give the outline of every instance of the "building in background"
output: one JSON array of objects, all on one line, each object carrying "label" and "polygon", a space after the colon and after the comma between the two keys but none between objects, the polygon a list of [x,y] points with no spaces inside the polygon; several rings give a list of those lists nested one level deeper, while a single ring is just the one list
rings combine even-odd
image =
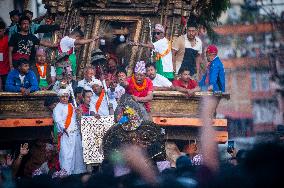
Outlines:
[{"label": "building in background", "polygon": [[[227,90],[231,95],[230,101],[224,101],[219,105],[218,112],[219,116],[225,116],[228,120],[229,137],[247,136],[276,131],[277,125],[283,124],[283,52],[284,38],[281,28],[284,28],[283,20],[281,16],[284,9],[283,3],[277,2],[271,2],[268,6],[267,2],[235,0],[231,2],[232,6],[227,12],[227,14],[222,16],[223,25],[215,28],[215,31],[219,34],[218,47],[221,49],[219,55],[223,61],[226,72],[226,82]],[[276,7],[277,12],[272,12],[272,7]]]},{"label": "building in background", "polygon": [[34,14],[34,18],[39,17],[37,16],[43,15],[46,11],[42,3],[42,0],[0,0],[0,8],[1,6],[0,16],[5,22],[8,25],[10,25],[11,21],[10,20],[9,12],[15,9],[17,9],[21,12],[23,11],[21,10],[27,9],[33,12]]}]

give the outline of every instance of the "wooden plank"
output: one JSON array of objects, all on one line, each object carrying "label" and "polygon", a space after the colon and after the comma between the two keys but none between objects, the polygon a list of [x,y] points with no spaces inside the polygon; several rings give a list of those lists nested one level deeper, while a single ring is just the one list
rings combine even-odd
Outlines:
[{"label": "wooden plank", "polygon": [[[161,126],[185,126],[194,127],[198,127],[202,126],[202,123],[200,119],[198,118],[182,118],[164,117],[153,117],[153,121],[157,124]],[[226,127],[227,125],[227,120],[225,119],[213,119],[213,126],[222,127]]]},{"label": "wooden plank", "polygon": [[224,143],[228,141],[228,132],[226,131],[216,131],[216,134],[215,141],[219,143]]},{"label": "wooden plank", "polygon": [[8,128],[25,127],[31,127],[52,126],[53,124],[53,119],[51,118],[37,118],[35,119],[8,119],[0,120],[0,128]]}]

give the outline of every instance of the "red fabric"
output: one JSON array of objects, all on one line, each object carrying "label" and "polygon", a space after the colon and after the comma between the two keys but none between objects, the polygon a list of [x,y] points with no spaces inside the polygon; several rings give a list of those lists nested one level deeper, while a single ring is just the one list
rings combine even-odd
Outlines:
[{"label": "red fabric", "polygon": [[[147,82],[147,87],[143,90],[140,92],[135,89],[134,84],[131,78],[131,77],[127,79],[128,84],[129,84],[127,88],[126,89],[126,93],[139,97],[145,97],[149,94],[147,93],[153,91],[153,86],[152,82],[149,78],[145,78]],[[150,104],[151,103],[148,102],[144,103],[144,104],[147,111],[148,112],[150,112],[151,106],[150,108]]]},{"label": "red fabric", "polygon": [[59,155],[57,154],[55,158],[53,160],[49,161],[48,162],[48,166],[50,171],[54,170],[55,171],[60,171],[60,170]]},{"label": "red fabric", "polygon": [[183,15],[181,18],[181,25],[186,26],[187,21],[185,17]]},{"label": "red fabric", "polygon": [[9,60],[9,51],[8,40],[8,36],[4,36],[1,40],[0,38],[0,53],[3,53],[3,60],[5,61],[1,62],[0,63],[0,75],[6,75],[8,74],[10,69]]},{"label": "red fabric", "polygon": [[189,79],[188,85],[184,85],[182,81],[180,80],[182,79],[177,79],[179,80],[174,80],[173,83],[174,86],[176,86],[188,89],[195,89],[193,88],[197,87],[197,82],[193,80]]},{"label": "red fabric", "polygon": [[218,52],[218,50],[216,46],[214,45],[209,45],[207,48],[206,52],[208,53],[212,53],[217,54]]},{"label": "red fabric", "polygon": [[85,104],[81,104],[80,107],[82,111],[82,115],[90,115],[89,112],[89,106],[88,108]]}]

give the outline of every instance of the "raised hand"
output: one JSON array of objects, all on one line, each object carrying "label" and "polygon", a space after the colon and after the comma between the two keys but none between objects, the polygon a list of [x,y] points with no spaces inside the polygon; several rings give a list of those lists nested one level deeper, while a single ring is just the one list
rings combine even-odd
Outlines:
[{"label": "raised hand", "polygon": [[13,159],[11,154],[8,154],[6,157],[6,162],[7,166],[11,166],[13,163],[14,159]]},{"label": "raised hand", "polygon": [[28,143],[24,143],[23,146],[21,143],[20,151],[20,155],[24,156],[28,154],[29,150],[28,145]]}]

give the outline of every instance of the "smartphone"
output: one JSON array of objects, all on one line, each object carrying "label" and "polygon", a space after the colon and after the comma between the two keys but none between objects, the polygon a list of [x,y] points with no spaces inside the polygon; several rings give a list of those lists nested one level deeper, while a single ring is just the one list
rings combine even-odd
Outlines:
[{"label": "smartphone", "polygon": [[230,140],[232,141],[228,141],[227,151],[228,153],[232,153],[234,149],[234,141]]}]

